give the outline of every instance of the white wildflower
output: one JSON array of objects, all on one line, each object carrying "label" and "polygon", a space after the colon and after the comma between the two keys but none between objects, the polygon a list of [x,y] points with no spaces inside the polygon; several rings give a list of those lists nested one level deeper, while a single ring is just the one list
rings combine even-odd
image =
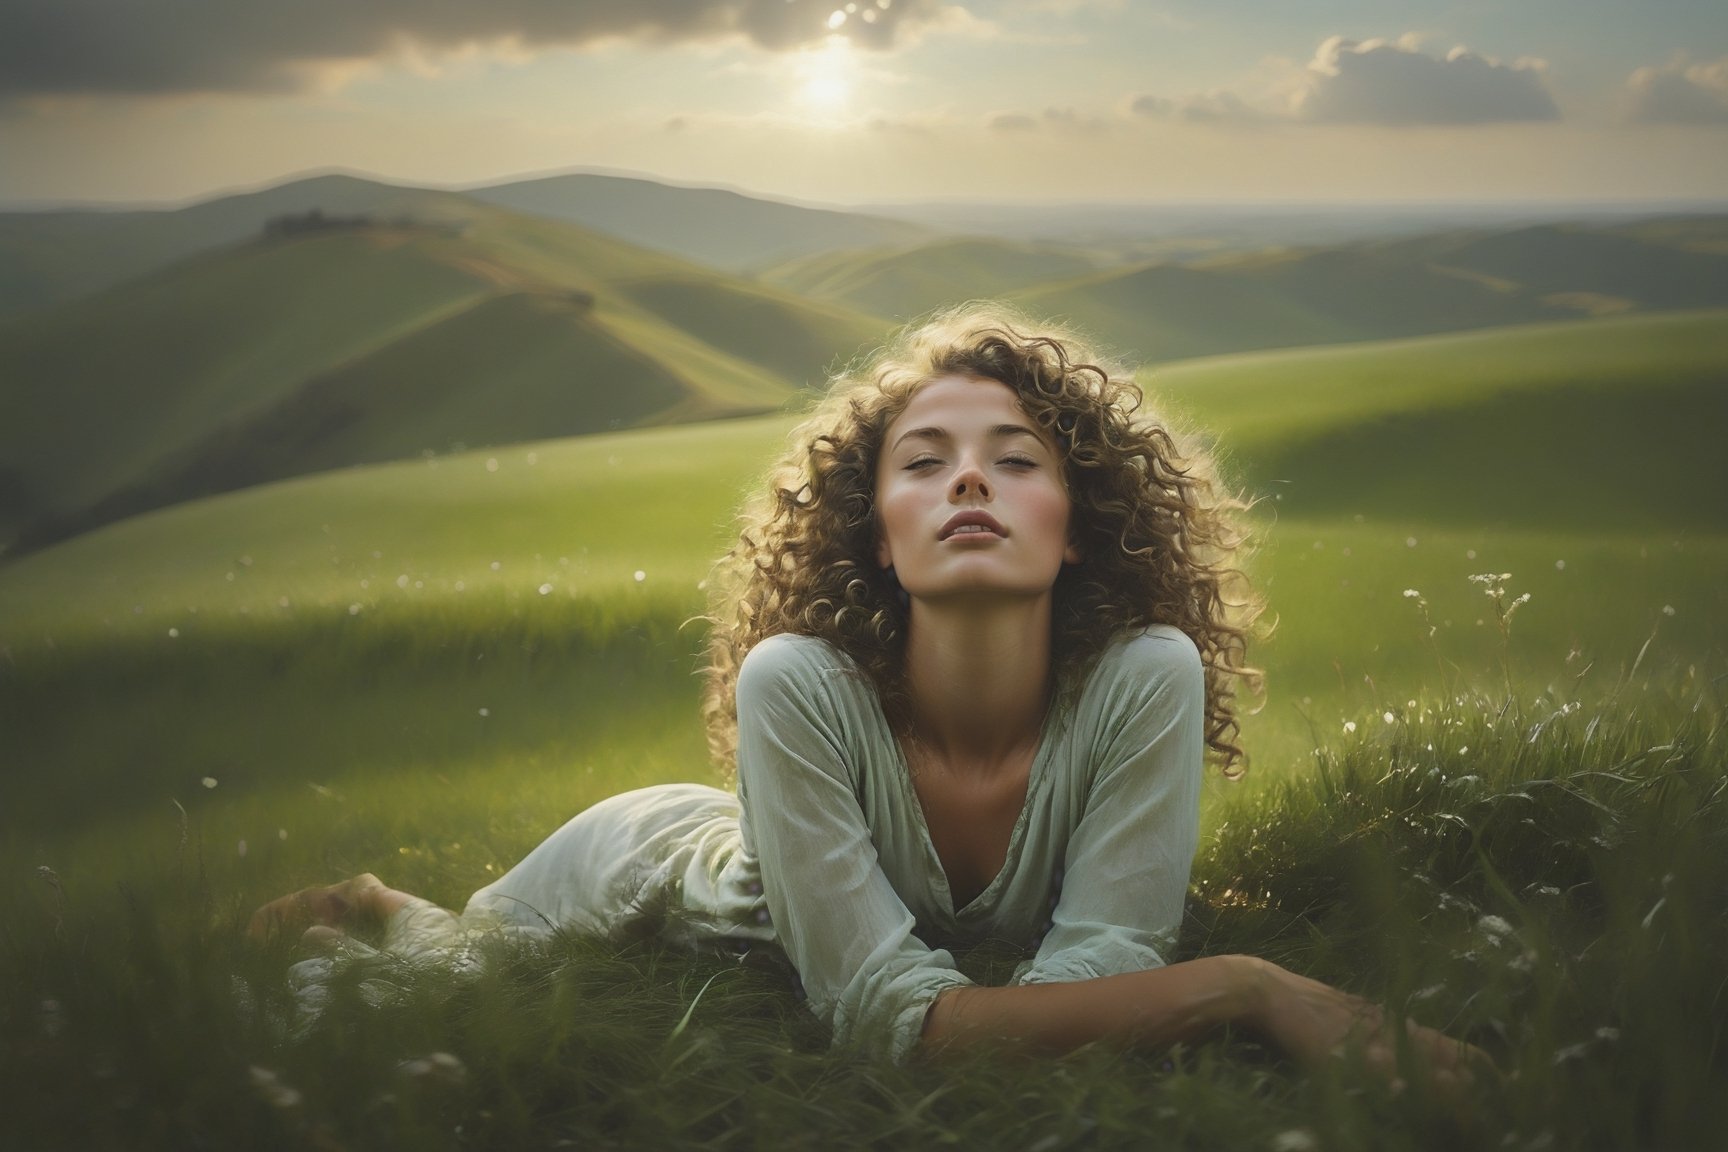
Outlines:
[{"label": "white wildflower", "polygon": [[496,473],[499,468],[499,461],[495,458],[488,458],[485,465],[486,469],[489,473]]},{"label": "white wildflower", "polygon": [[202,786],[206,789],[213,789],[217,787],[219,782],[216,778],[210,776],[206,776],[201,779]]},{"label": "white wildflower", "polygon": [[646,573],[642,570],[636,570],[633,575],[634,582],[641,583],[646,580]]},{"label": "white wildflower", "polygon": [[537,592],[542,596],[548,596],[553,590],[553,586],[550,582],[539,585]]},{"label": "white wildflower", "polygon": [[1346,733],[1354,733],[1357,728],[1355,721],[1346,721],[1343,726],[1343,731]]}]

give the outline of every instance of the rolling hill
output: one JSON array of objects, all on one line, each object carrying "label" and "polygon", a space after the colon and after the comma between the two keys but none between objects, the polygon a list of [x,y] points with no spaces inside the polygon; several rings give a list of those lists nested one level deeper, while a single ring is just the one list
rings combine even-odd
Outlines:
[{"label": "rolling hill", "polygon": [[1129,246],[1118,252],[976,239],[825,254],[767,270],[762,277],[811,296],[898,318],[946,303],[978,296],[1008,296],[1038,314],[1067,317],[1128,359],[1170,361],[1237,351],[1384,339],[1629,312],[1728,306],[1728,249],[1719,240],[1722,218],[1706,218],[1607,225],[1536,226],[1455,232],[1300,249],[1271,248],[1190,261],[1125,261]]},{"label": "rolling hill", "polygon": [[1728,459],[1716,444],[1728,418],[1728,311],[1603,318],[1397,341],[1200,359],[1168,365],[1139,377],[1155,401],[1217,438],[1250,486],[1282,515],[1321,516],[1365,515],[1383,520],[1543,529],[1619,531],[1687,528],[1718,533],[1728,531]]},{"label": "rolling hill", "polygon": [[0,318],[91,295],[199,253],[249,240],[272,218],[320,209],[328,215],[458,222],[493,218],[500,208],[569,223],[701,265],[736,271],[832,248],[910,242],[933,234],[921,226],[840,211],[814,209],[715,189],[677,187],[648,180],[598,175],[570,175],[498,185],[462,192],[403,186],[341,172],[291,180],[265,189],[216,197],[184,208],[161,210],[108,209],[0,212]]},{"label": "rolling hill", "polygon": [[1048,282],[1086,275],[1111,262],[1110,254],[1049,244],[1037,245],[981,238],[955,238],[862,251],[831,251],[778,265],[760,272],[760,279],[809,297],[834,300],[876,315],[903,321],[945,305],[972,298],[1003,296]]},{"label": "rolling hill", "polygon": [[642,247],[668,252],[704,265],[741,274],[814,253],[892,243],[903,244],[931,237],[935,232],[921,225],[860,213],[802,206],[721,189],[681,187],[647,179],[592,173],[574,173],[464,189],[464,195],[516,211],[561,220],[606,233]]},{"label": "rolling hill", "polygon": [[20,530],[26,547],[164,503],[316,469],[648,423],[719,417],[778,409],[800,390],[820,383],[834,354],[880,338],[881,321],[725,276],[568,225],[474,205],[475,216],[457,226],[408,224],[317,228],[219,249],[91,298],[0,323],[0,527]]},{"label": "rolling hill", "polygon": [[[729,513],[781,443],[792,417],[774,417],[637,430],[308,476],[181,504],[96,530],[0,567],[0,645],[37,637],[147,635],[249,615],[261,626],[305,612],[428,611],[431,605],[535,603],[537,597],[670,596],[688,612],[700,599],[695,585],[726,540]],[[1728,312],[1596,320],[1370,345],[1218,358],[1167,367],[1144,379],[1158,404],[1207,429],[1275,518],[1353,527],[1364,516],[1382,537],[1441,531],[1497,532],[1507,541],[1571,532],[1573,539],[1728,539],[1728,467],[1713,441],[1728,415]]]}]

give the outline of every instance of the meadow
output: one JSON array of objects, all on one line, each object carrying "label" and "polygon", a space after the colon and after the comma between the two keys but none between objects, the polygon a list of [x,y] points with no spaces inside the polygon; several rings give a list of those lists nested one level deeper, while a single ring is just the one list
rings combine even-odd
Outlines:
[{"label": "meadow", "polygon": [[[1727,1119],[1721,957],[1728,949],[1728,770],[1720,724],[1728,602],[1728,491],[1701,450],[1724,413],[1728,346],[1719,312],[1174,365],[1151,378],[1167,406],[1217,438],[1254,492],[1263,543],[1250,566],[1277,623],[1257,650],[1269,691],[1244,728],[1253,763],[1242,781],[1209,780],[1182,955],[1249,951],[1346,986],[1485,1047],[1507,1075],[1473,1090],[1461,1114],[1415,1088],[1400,1093],[1351,1066],[1303,1072],[1241,1034],[1158,1055],[1089,1050],[1039,1063],[983,1052],[930,1069],[831,1050],[773,962],[672,952],[648,942],[579,940],[501,954],[478,981],[414,970],[346,981],[318,1020],[297,1026],[284,975],[290,951],[246,949],[238,932],[250,907],[285,890],[370,869],[394,884],[456,906],[570,815],[629,786],[720,777],[706,759],[695,711],[705,564],[726,545],[729,517],[793,422],[780,416],[526,444],[304,477],[135,517],[0,567],[0,1092],[19,1147],[919,1147],[1516,1148],[1707,1147]],[[1457,458],[1487,477],[1474,489],[1421,470]],[[1016,957],[982,949],[961,961],[981,977],[1004,974]],[[1592,468],[1603,444],[1621,446],[1636,469]],[[1344,460],[1367,480],[1333,482]]]}]

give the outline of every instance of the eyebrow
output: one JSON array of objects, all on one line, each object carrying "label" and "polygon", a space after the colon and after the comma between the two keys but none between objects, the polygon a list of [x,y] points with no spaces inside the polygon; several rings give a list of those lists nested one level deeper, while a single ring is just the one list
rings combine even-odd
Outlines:
[{"label": "eyebrow", "polygon": [[[899,436],[889,450],[897,450],[901,444],[910,439],[925,439],[943,441],[951,439],[951,435],[947,430],[940,427],[931,426],[911,429]],[[989,437],[999,439],[1015,436],[1026,436],[1038,441],[1041,445],[1045,443],[1044,439],[1031,429],[1023,425],[1015,424],[998,424],[988,429]]]}]

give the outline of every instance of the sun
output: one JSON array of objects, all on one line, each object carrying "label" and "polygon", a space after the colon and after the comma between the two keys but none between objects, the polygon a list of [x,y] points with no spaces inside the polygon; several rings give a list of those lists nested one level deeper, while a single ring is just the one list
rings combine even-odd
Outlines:
[{"label": "sun", "polygon": [[798,102],[810,112],[831,115],[842,112],[849,106],[853,91],[854,65],[849,44],[843,36],[831,36],[822,47],[800,54],[794,65],[795,86]]}]

